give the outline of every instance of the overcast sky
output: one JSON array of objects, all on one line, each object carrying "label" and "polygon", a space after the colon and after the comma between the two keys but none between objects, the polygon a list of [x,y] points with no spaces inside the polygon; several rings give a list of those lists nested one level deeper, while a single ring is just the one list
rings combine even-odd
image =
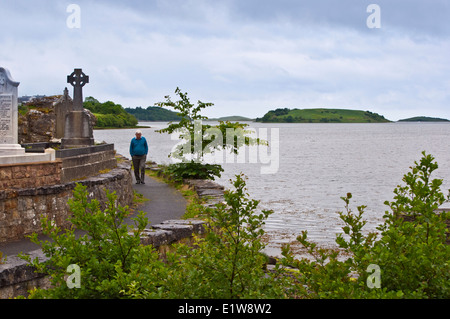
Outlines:
[{"label": "overcast sky", "polygon": [[[346,108],[368,110],[379,113],[392,120],[421,115],[450,118],[450,0],[313,0],[307,1],[229,0],[105,1],[0,0],[0,66],[9,69],[14,79],[20,82],[19,95],[62,94],[68,74],[80,67],[91,79],[84,89],[84,97],[93,96],[102,102],[111,100],[125,107],[148,106],[164,100],[165,94],[174,97],[176,87],[189,94],[193,102],[199,100],[216,104],[204,113],[210,117],[233,115],[260,117],[270,110],[281,107],[294,108]],[[67,11],[69,4],[77,4],[80,10],[79,21],[74,14],[78,11]],[[374,14],[378,10],[367,12],[369,4],[378,4],[379,20]],[[369,28],[368,21],[379,23],[380,28]]]}]

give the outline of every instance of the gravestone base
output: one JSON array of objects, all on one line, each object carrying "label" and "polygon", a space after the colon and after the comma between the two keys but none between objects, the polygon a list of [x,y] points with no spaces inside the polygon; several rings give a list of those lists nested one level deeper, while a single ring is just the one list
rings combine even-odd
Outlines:
[{"label": "gravestone base", "polygon": [[24,155],[25,153],[25,149],[19,144],[0,144],[0,156],[15,156]]},{"label": "gravestone base", "polygon": [[64,137],[61,141],[61,146],[63,149],[68,148],[75,148],[92,146],[94,145],[93,130],[90,124],[90,119],[88,114],[83,110],[81,111],[73,111],[67,114],[65,121],[65,132]]},{"label": "gravestone base", "polygon": [[61,141],[61,147],[64,149],[73,148],[77,148],[88,147],[94,145],[94,139],[92,138],[63,138]]},{"label": "gravestone base", "polygon": [[3,145],[0,148],[0,165],[5,164],[9,164],[30,163],[37,162],[54,161],[56,157],[54,149],[46,149],[44,153],[25,153],[25,149],[21,147],[22,152],[15,154],[5,154],[2,149]]}]

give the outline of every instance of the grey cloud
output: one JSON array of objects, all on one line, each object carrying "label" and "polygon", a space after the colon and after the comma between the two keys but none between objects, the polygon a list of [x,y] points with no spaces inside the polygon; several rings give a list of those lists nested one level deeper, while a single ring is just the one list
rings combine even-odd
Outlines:
[{"label": "grey cloud", "polygon": [[[291,1],[245,0],[208,1],[204,0],[143,1],[74,1],[81,6],[82,27],[78,31],[66,28],[66,7],[70,2],[48,1],[26,1],[18,0],[8,2],[2,8],[5,17],[0,24],[3,29],[16,26],[0,36],[4,48],[0,53],[0,65],[7,63],[26,94],[53,94],[61,92],[65,84],[65,75],[75,67],[81,67],[91,76],[92,82],[86,89],[86,94],[115,101],[125,106],[151,105],[171,93],[178,86],[202,100],[216,102],[217,116],[228,115],[234,105],[236,112],[245,110],[247,116],[262,116],[266,110],[275,107],[308,107],[327,106],[331,107],[366,106],[376,110],[396,111],[422,107],[429,110],[431,104],[441,109],[442,115],[448,117],[450,65],[446,56],[450,49],[449,39],[449,6],[446,1],[392,0]],[[382,28],[377,31],[366,27],[367,5],[377,3],[381,8]],[[47,81],[39,81],[44,72]]]}]

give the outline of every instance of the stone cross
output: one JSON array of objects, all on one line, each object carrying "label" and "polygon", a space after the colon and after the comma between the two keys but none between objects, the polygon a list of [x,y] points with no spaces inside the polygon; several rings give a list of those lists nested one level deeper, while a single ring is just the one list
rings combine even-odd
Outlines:
[{"label": "stone cross", "polygon": [[67,76],[67,83],[71,84],[74,88],[73,95],[73,100],[74,110],[82,110],[83,108],[83,102],[82,87],[87,83],[89,83],[89,76],[85,75],[82,71],[82,69],[74,69],[74,72]]},{"label": "stone cross", "polygon": [[[82,72],[82,69],[74,69],[74,72],[67,77],[67,82],[74,87],[74,93],[72,107],[65,116],[64,125],[64,136],[61,141],[61,148],[69,148],[88,147],[94,145],[93,130],[89,115],[84,109],[83,104],[82,87],[87,83],[89,83],[89,77]],[[69,102],[67,91],[65,91],[63,99],[67,97],[66,101],[70,107],[70,100]]]}]

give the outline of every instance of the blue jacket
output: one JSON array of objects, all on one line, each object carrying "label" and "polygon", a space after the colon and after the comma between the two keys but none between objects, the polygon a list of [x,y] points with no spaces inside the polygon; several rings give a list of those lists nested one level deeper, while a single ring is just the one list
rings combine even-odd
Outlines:
[{"label": "blue jacket", "polygon": [[130,146],[130,155],[133,156],[138,156],[147,155],[148,151],[148,146],[145,137],[141,137],[139,140],[134,137],[131,141]]}]

